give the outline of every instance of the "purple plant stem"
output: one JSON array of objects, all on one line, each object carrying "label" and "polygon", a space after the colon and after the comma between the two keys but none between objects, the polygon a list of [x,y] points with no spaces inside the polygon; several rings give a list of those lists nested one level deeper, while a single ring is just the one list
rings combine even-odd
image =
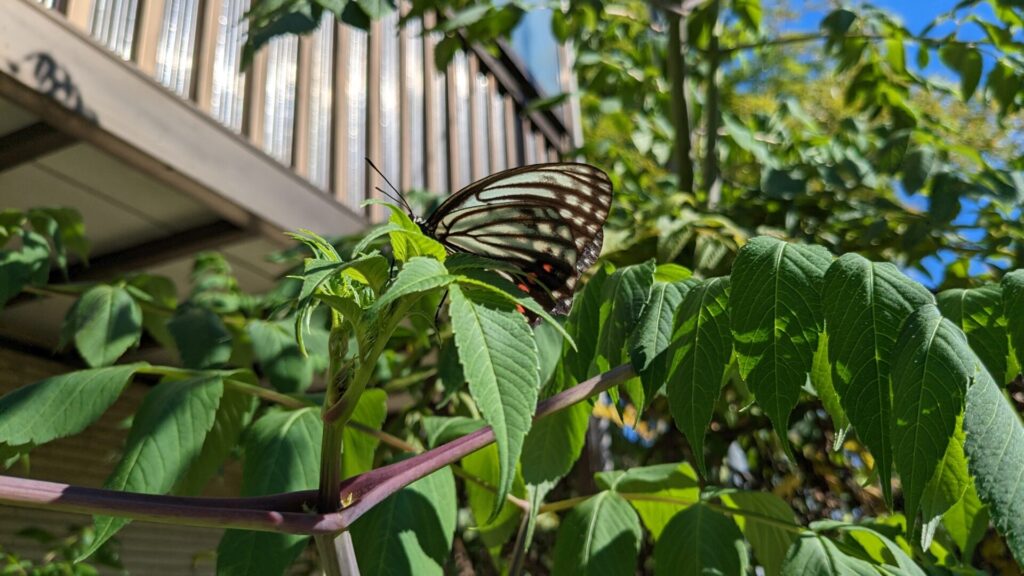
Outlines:
[{"label": "purple plant stem", "polygon": [[[141,494],[83,487],[0,475],[0,504],[87,514],[113,515],[154,522],[182,525],[205,526],[298,534],[333,534],[344,530],[374,506],[404,487],[494,442],[493,429],[486,427],[427,452],[371,471],[341,483],[342,502],[352,502],[340,512],[321,514],[305,512],[316,508],[317,491],[312,490],[246,498],[200,498]],[[625,363],[539,403],[534,420],[550,415],[625,381],[636,374],[631,366]]]}]

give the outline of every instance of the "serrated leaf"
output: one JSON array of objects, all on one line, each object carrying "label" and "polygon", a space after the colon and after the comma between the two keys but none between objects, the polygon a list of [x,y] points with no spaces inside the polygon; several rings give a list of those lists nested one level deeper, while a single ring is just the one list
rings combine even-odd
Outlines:
[{"label": "serrated leaf", "polygon": [[25,285],[32,284],[41,285],[47,283],[50,267],[50,248],[45,238],[37,233],[22,231],[22,247],[18,250],[0,250],[0,308],[21,291]]},{"label": "serrated leaf", "polygon": [[480,429],[485,424],[482,420],[459,416],[450,417],[427,416],[423,418],[422,425],[427,438],[427,444],[428,448],[434,448]]},{"label": "serrated leaf", "polygon": [[931,294],[920,285],[908,279],[892,264],[871,262],[856,254],[847,254],[835,261],[826,272],[823,293],[824,312],[828,334],[828,353],[833,372],[832,381],[844,411],[861,441],[869,448],[875,459],[885,499],[891,504],[891,484],[894,418],[891,352],[906,318],[922,305],[934,302]]},{"label": "serrated leaf", "polygon": [[521,466],[524,479],[528,484],[537,485],[556,482],[570,472],[573,466],[579,458],[586,442],[586,433],[589,423],[591,412],[590,403],[580,402],[536,422],[532,426],[525,440],[521,457]]},{"label": "serrated leaf", "polygon": [[819,346],[813,358],[810,376],[810,382],[822,403],[822,406],[832,419],[835,436],[832,443],[832,451],[838,451],[842,445],[849,430],[850,424],[847,416],[842,407],[840,400],[833,383],[833,368],[829,360],[828,331],[826,326],[826,331],[819,335]]},{"label": "serrated leaf", "polygon": [[[576,350],[568,350],[563,364],[567,367],[567,371],[574,383],[583,381],[588,377],[590,366],[598,345],[600,326],[600,309],[604,287],[611,272],[609,266],[600,266],[584,287],[581,293],[575,299],[565,326],[576,343]],[[570,382],[563,382],[563,387],[567,387]]]},{"label": "serrated leaf", "polygon": [[789,244],[770,237],[759,237],[753,239],[739,251],[731,276],[731,291],[729,303],[730,322],[741,375],[771,420],[787,451],[791,449],[787,440],[788,418],[806,381],[823,322],[820,300],[820,293],[824,275],[832,259],[828,251],[820,247]]},{"label": "serrated leaf", "polygon": [[467,296],[459,286],[450,286],[452,324],[459,356],[470,391],[488,424],[493,428],[499,453],[501,479],[498,485],[499,502],[504,499],[510,489],[525,437],[529,431],[538,395],[539,383],[539,355],[533,335],[524,316],[514,310],[505,310],[479,305]]},{"label": "serrated leaf", "polygon": [[[644,390],[645,400],[649,402],[665,384],[666,372],[664,366],[654,366],[662,361],[658,357],[665,353],[671,342],[674,322],[677,310],[684,297],[698,281],[685,279],[677,282],[669,283],[655,281],[651,289],[648,303],[644,308],[635,331],[630,357],[634,368],[640,375]],[[637,406],[642,412],[643,406]]]},{"label": "serrated leaf", "polygon": [[554,567],[552,574],[556,576],[567,575],[594,576],[603,575],[614,576],[633,573],[636,568],[642,535],[639,519],[630,504],[615,492],[602,491],[571,510],[563,520],[559,529],[554,551]]},{"label": "serrated leaf", "polygon": [[676,515],[667,525],[654,550],[656,575],[668,575],[741,574],[745,572],[746,550],[742,534],[733,520],[701,503],[697,503]]},{"label": "serrated leaf", "polygon": [[962,498],[943,517],[942,522],[951,538],[960,551],[960,559],[969,561],[973,556],[974,549],[984,536],[988,528],[989,520],[988,508],[981,502],[972,482],[970,483]]},{"label": "serrated leaf", "polygon": [[[598,314],[600,328],[596,350],[588,372],[594,374],[604,372],[629,360],[627,343],[631,341],[651,291],[655,267],[653,260],[642,264],[626,267],[615,271],[603,284]],[[633,378],[620,386],[630,394],[631,400],[638,406],[643,406],[645,402],[643,391],[638,378]]]},{"label": "serrated leaf", "polygon": [[393,207],[390,222],[398,227],[390,231],[389,235],[396,260],[400,262],[407,262],[413,258],[423,256],[432,258],[443,263],[447,256],[447,251],[442,244],[430,237],[424,235],[418,225],[405,213]]},{"label": "serrated leaf", "polygon": [[629,501],[638,514],[655,541],[659,539],[665,527],[677,513],[700,501],[700,485],[696,473],[688,463],[675,464],[668,463],[641,467],[635,467],[625,471],[602,472],[595,475],[595,481],[599,487],[621,493],[642,494],[648,499],[634,498]]},{"label": "serrated leaf", "polygon": [[93,368],[111,365],[129,349],[138,343],[142,333],[142,312],[138,305],[124,288],[100,284],[89,289],[71,307],[65,320],[63,340],[73,340],[76,348],[86,364]]},{"label": "serrated leaf", "polygon": [[[500,559],[501,549],[518,529],[523,511],[517,506],[506,499],[502,502],[496,502],[496,493],[482,486],[478,482],[466,481],[465,486],[467,499],[476,523],[475,531],[479,533],[482,542],[495,559]],[[473,477],[493,486],[499,481],[500,471],[496,446],[492,444],[462,459],[462,468]],[[521,474],[516,474],[511,493],[520,498],[526,498],[526,487]],[[494,507],[501,509],[493,520],[487,521]]]},{"label": "serrated leaf", "polygon": [[[732,517],[751,545],[755,557],[763,567],[767,576],[775,576],[781,573],[782,565],[789,549],[796,540],[800,525],[796,523],[793,511],[788,504],[771,492],[731,492],[722,496],[723,503],[738,512]],[[792,525],[790,529],[780,526],[779,523]]]},{"label": "serrated leaf", "polygon": [[295,340],[293,327],[290,322],[268,322],[254,319],[246,324],[246,330],[251,340],[253,353],[262,370],[274,388],[283,393],[303,393],[311,385],[313,378],[313,366],[311,361],[302,355]]},{"label": "serrated leaf", "polygon": [[[341,479],[347,479],[368,471],[373,468],[375,452],[380,442],[378,438],[347,426],[343,431],[343,447],[341,463]],[[380,430],[387,416],[387,394],[383,389],[376,388],[365,391],[360,397],[352,416],[353,421],[374,430]]]},{"label": "serrated leaf", "polygon": [[962,417],[958,417],[955,430],[937,467],[933,476],[926,485],[921,498],[921,514],[923,519],[921,539],[921,549],[926,551],[930,548],[935,531],[944,514],[962,499],[967,490],[972,484],[964,451],[965,437],[962,426]]},{"label": "serrated leaf", "polygon": [[903,548],[876,529],[865,525],[845,525],[840,530],[850,535],[866,549],[874,551],[870,558],[882,566],[880,572],[887,573],[895,572],[903,576],[925,576],[924,571],[914,562]]},{"label": "serrated leaf", "polygon": [[238,443],[244,429],[249,423],[258,404],[255,397],[239,390],[226,383],[218,405],[212,429],[207,434],[201,451],[175,489],[174,493],[186,495],[199,495],[210,479],[216,475],[231,452]]},{"label": "serrated leaf", "polygon": [[997,383],[1004,384],[1008,381],[1007,368],[1008,347],[1007,320],[1003,313],[1003,303],[1002,292],[999,286],[990,284],[977,288],[947,290],[939,293],[936,298],[938,306],[943,315],[953,321],[967,336],[969,344]]},{"label": "serrated leaf", "polygon": [[893,433],[894,457],[899,468],[908,522],[913,527],[926,485],[933,477],[955,431],[957,418],[963,411],[965,394],[973,376],[972,353],[962,332],[942,316],[934,305],[927,305],[920,308],[908,318],[893,350],[892,378],[894,399],[893,414],[895,426]]},{"label": "serrated leaf", "polygon": [[51,377],[29,385],[21,387],[0,398],[0,444],[10,446],[28,445],[37,446],[61,438],[77,434],[99,418],[118,398],[136,372],[147,365],[143,362],[126,365],[77,371]]},{"label": "serrated leaf", "polygon": [[[144,398],[134,418],[123,455],[104,485],[105,489],[129,492],[155,494],[166,494],[178,483],[201,452],[207,433],[211,430],[223,391],[223,379],[218,375],[181,380],[165,380],[152,389]],[[103,516],[95,516],[95,538],[80,556],[79,560],[87,558],[129,522],[127,518]]]},{"label": "serrated leaf", "polygon": [[[242,492],[243,497],[313,489],[317,487],[323,426],[316,408],[305,408],[294,411],[275,411],[262,416],[248,430],[245,441]],[[226,531],[220,542],[217,552],[217,574],[231,576],[281,575],[300,553],[307,540],[308,536],[248,531],[231,529]]]},{"label": "serrated leaf", "polygon": [[847,555],[827,538],[811,532],[806,532],[800,536],[790,549],[783,564],[781,572],[784,576],[877,576],[878,572],[872,564],[862,559]]},{"label": "serrated leaf", "polygon": [[1020,417],[1010,405],[995,382],[979,363],[974,382],[967,393],[963,426],[966,437],[964,449],[979,498],[988,508],[996,527],[1004,537],[1018,564],[1024,564],[1024,481],[1024,430]]},{"label": "serrated leaf", "polygon": [[174,316],[168,321],[166,326],[174,339],[185,367],[195,369],[203,369],[221,366],[229,360],[232,352],[232,337],[221,319],[213,311],[195,305],[185,304],[177,309]]},{"label": "serrated leaf", "polygon": [[449,468],[443,468],[402,489],[371,509],[354,523],[351,529],[354,546],[357,551],[360,573],[369,576],[385,575],[401,576],[442,575],[450,555],[456,526],[457,504],[454,479]]},{"label": "serrated leaf", "polygon": [[686,437],[691,447],[698,469],[703,477],[707,476],[703,452],[705,430],[710,422],[732,354],[732,339],[729,326],[729,278],[713,278],[705,281],[688,292],[679,307],[672,335],[672,343],[666,354],[668,365],[666,388],[671,413],[677,427]]},{"label": "serrated leaf", "polygon": [[387,290],[373,305],[375,310],[379,310],[397,299],[407,295],[420,293],[449,285],[456,281],[459,277],[448,274],[444,264],[433,258],[419,257],[413,257],[405,263],[395,280]]},{"label": "serrated leaf", "polygon": [[1024,269],[1011,272],[1005,275],[1001,282],[1004,315],[1009,321],[1007,329],[1011,344],[1016,356],[1017,365],[1024,371],[1024,317],[1019,311],[1024,309]]}]

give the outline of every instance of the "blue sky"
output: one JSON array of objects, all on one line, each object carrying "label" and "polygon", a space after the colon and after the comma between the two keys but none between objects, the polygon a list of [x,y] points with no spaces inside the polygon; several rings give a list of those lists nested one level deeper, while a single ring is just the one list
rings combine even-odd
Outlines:
[{"label": "blue sky", "polygon": [[[919,33],[938,16],[948,12],[957,4],[959,0],[875,0],[871,4],[898,17],[911,33]],[[946,265],[954,261],[956,256],[950,251],[942,251],[935,256],[926,258],[923,263],[929,274],[913,269],[906,270],[907,274],[923,284],[933,288],[942,283]],[[802,10],[802,16],[792,25],[793,31],[816,30],[824,14],[832,8],[825,7],[826,3],[812,0],[809,4],[812,9]],[[979,205],[976,200],[966,199],[961,202],[961,210],[954,223],[958,225],[969,225],[976,222]],[[909,196],[897,190],[902,202],[918,210],[927,210],[928,198],[920,194]],[[952,82],[956,78],[939,63],[933,53],[926,74],[948,77]],[[965,27],[959,31],[960,38],[981,37],[981,31],[976,27]],[[979,240],[985,235],[982,229],[963,230],[963,235],[970,240]],[[954,24],[948,23],[934,29],[929,35],[938,36],[954,31]],[[970,274],[980,274],[987,268],[981,260],[971,261]],[[988,5],[983,4],[973,10],[985,17],[992,17]],[[916,55],[916,47],[908,46],[908,62],[914,62]],[[794,7],[801,5],[798,1],[790,4]],[[813,9],[814,5],[822,8]]]}]

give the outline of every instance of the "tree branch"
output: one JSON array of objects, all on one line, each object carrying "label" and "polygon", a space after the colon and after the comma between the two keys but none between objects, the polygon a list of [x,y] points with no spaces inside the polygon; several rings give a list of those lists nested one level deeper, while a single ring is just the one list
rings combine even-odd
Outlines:
[{"label": "tree branch", "polygon": [[[318,491],[311,490],[247,498],[200,498],[142,494],[81,487],[0,475],[0,504],[77,513],[117,516],[158,523],[240,529],[295,534],[335,534],[344,530],[377,504],[406,486],[494,442],[493,429],[486,427],[432,450],[344,481],[340,483],[341,500],[352,503],[342,511],[327,513],[309,513],[316,508]],[[535,420],[560,411],[623,382],[636,375],[630,364],[624,364],[575,386],[540,403],[535,414]]]}]

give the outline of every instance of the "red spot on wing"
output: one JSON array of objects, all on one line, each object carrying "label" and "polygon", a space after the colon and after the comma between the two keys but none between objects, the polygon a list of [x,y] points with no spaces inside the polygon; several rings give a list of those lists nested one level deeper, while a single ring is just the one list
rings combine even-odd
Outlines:
[{"label": "red spot on wing", "polygon": [[542,263],[542,268],[545,272],[549,273],[553,272],[553,267],[551,264],[547,263]]},{"label": "red spot on wing", "polygon": [[516,304],[516,308],[519,313],[524,315],[526,314],[526,310],[522,305]]},{"label": "red spot on wing", "polygon": [[517,286],[520,290],[524,292],[529,293],[529,287],[524,283],[519,283]]}]

